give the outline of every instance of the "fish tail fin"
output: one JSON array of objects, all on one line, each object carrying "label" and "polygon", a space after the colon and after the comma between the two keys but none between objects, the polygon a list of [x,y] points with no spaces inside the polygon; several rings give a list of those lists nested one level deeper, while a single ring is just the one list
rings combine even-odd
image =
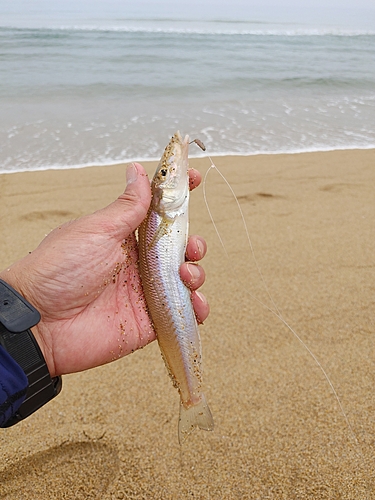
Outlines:
[{"label": "fish tail fin", "polygon": [[193,406],[186,408],[181,402],[178,429],[179,444],[182,444],[187,436],[191,433],[194,428],[198,427],[205,430],[213,430],[214,426],[213,418],[211,412],[204,396],[205,395],[201,395],[201,399],[199,403]]}]

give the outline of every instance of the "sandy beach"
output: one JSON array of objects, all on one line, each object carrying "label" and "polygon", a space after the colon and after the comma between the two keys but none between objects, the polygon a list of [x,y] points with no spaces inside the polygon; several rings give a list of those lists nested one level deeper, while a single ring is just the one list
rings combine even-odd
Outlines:
[{"label": "sandy beach", "polygon": [[[221,177],[213,170],[208,173],[206,188],[208,202],[228,254],[222,248],[206,209],[201,186],[191,196],[191,232],[205,236],[209,249],[203,263],[208,277],[202,290],[209,299],[212,313],[201,328],[205,392],[215,418],[214,432],[195,431],[181,448],[177,440],[179,398],[169,379],[156,343],[109,365],[63,377],[63,392],[53,401],[16,427],[0,430],[0,498],[9,499],[228,499],[375,499],[375,462],[374,449],[375,385],[374,344],[375,322],[375,234],[375,150],[351,150],[313,153],[222,157],[213,159],[234,189],[244,213],[258,267],[254,260],[236,203]],[[117,198],[125,185],[125,165],[67,170],[54,170],[0,175],[0,188],[2,205],[0,269],[34,249],[46,234],[57,225],[101,208]],[[190,165],[206,173],[211,162],[206,158],[191,160]],[[276,307],[299,339],[270,311]],[[151,176],[157,163],[144,163]]]}]

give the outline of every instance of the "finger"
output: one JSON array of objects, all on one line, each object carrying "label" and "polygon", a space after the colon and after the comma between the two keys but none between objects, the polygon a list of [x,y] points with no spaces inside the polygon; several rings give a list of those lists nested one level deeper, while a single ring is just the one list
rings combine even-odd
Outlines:
[{"label": "finger", "polygon": [[199,324],[203,324],[203,323],[207,318],[210,312],[209,305],[205,297],[202,293],[198,291],[193,291],[195,292],[192,292],[191,298],[196,317]]},{"label": "finger", "polygon": [[189,176],[189,184],[190,190],[192,190],[197,187],[198,187],[201,182],[202,178],[202,177],[201,173],[197,170],[193,168],[192,168],[188,170]]},{"label": "finger", "polygon": [[186,258],[188,261],[195,262],[202,259],[206,255],[207,249],[207,245],[205,240],[201,237],[197,235],[193,235],[189,237],[186,249]]},{"label": "finger", "polygon": [[205,280],[205,271],[200,265],[192,263],[183,263],[180,268],[180,276],[183,281],[191,290],[195,290],[201,286],[202,286]]},{"label": "finger", "polygon": [[146,216],[151,200],[151,191],[148,177],[142,165],[138,163],[133,163],[128,166],[126,173],[127,184],[124,193],[119,196],[118,199],[102,210],[101,214],[114,233],[118,232],[122,238],[133,232],[140,224]]}]

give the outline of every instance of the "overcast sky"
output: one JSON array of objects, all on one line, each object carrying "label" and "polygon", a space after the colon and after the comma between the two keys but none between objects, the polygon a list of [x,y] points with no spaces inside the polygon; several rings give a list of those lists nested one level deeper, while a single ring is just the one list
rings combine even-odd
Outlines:
[{"label": "overcast sky", "polygon": [[190,19],[202,20],[209,19],[265,21],[276,22],[303,22],[341,24],[355,23],[361,19],[366,22],[367,26],[375,32],[375,0],[184,0],[50,0],[0,0],[0,26],[2,20],[19,15],[23,17],[43,16],[47,18],[52,16],[99,18],[111,17],[116,14],[125,17],[142,18],[146,17]]}]

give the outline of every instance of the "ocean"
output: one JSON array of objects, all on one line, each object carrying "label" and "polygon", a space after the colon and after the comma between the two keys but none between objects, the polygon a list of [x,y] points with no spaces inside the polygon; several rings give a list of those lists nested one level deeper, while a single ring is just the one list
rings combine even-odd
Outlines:
[{"label": "ocean", "polygon": [[13,21],[0,22],[0,172],[98,165],[159,158],[171,135],[177,130],[203,141],[210,155],[223,155],[292,152],[375,147],[375,29],[355,29],[316,25],[238,21],[199,21],[160,19],[127,19],[114,16],[107,20],[68,19],[52,21],[44,17],[32,22],[14,16]]}]

